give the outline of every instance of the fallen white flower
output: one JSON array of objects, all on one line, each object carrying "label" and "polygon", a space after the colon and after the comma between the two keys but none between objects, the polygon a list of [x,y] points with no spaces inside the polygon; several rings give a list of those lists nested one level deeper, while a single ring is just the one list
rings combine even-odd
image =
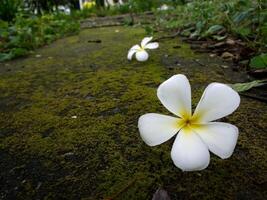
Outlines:
[{"label": "fallen white flower", "polygon": [[136,45],[134,45],[128,52],[128,57],[127,55],[128,60],[132,60],[133,55],[135,54],[137,60],[142,62],[148,60],[149,56],[149,55],[145,49],[155,49],[159,47],[159,44],[156,42],[148,43],[154,38],[152,37],[146,37],[142,40],[141,45],[142,46]]},{"label": "fallen white flower", "polygon": [[157,10],[164,11],[171,9],[170,8],[168,5],[164,4],[157,9]]},{"label": "fallen white flower", "polygon": [[190,84],[186,76],[179,74],[171,77],[160,85],[157,91],[157,95],[161,102],[169,111],[178,116],[178,118],[159,114],[152,113],[146,114],[140,117],[138,123],[138,127],[142,138],[147,145],[152,146],[158,145],[168,140],[178,133],[173,145],[171,152],[171,157],[175,165],[184,171],[193,171],[205,169],[209,165],[210,157],[209,151],[224,159],[231,156],[237,143],[238,133],[238,128],[228,123],[218,122],[210,122],[226,116],[230,114],[236,110],[240,103],[240,98],[237,92],[225,84],[217,83],[211,83],[205,90],[197,106],[193,115],[191,111],[191,89]]}]

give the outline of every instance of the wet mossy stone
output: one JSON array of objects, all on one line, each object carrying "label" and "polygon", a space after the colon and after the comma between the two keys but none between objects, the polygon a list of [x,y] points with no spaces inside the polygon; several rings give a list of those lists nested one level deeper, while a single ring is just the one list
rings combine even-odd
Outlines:
[{"label": "wet mossy stone", "polygon": [[[35,52],[41,57],[32,56],[2,64],[0,68],[0,178],[1,182],[0,193],[2,199],[74,199],[93,200],[106,198],[138,200],[150,199],[158,188],[164,188],[173,199],[266,199],[266,172],[267,166],[266,137],[267,105],[261,102],[242,97],[241,104],[236,112],[222,120],[233,124],[239,127],[240,133],[237,146],[232,157],[223,161],[212,154],[210,165],[206,170],[198,172],[183,172],[173,165],[170,155],[173,139],[159,146],[151,147],[144,144],[137,129],[137,121],[140,115],[150,112],[161,113],[171,115],[160,103],[156,95],[157,86],[171,76],[180,73],[184,74],[189,78],[192,87],[193,107],[195,107],[205,87],[211,82],[235,83],[246,79],[238,73],[221,68],[222,61],[205,55],[198,55],[191,51],[188,45],[180,42],[177,38],[160,42],[160,48],[150,52],[150,59],[142,64],[134,60],[130,62],[126,59],[128,49],[135,44],[139,44],[146,32],[141,28],[121,27],[83,30],[79,35],[62,39]],[[101,40],[101,43],[87,43],[95,40]]]}]

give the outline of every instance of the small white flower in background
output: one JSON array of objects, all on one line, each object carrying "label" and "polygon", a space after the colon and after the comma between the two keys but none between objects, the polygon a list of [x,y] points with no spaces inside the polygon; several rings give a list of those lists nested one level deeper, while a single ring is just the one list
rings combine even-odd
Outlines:
[{"label": "small white flower in background", "polygon": [[209,165],[210,157],[209,151],[224,159],[231,156],[237,143],[238,133],[238,128],[228,123],[218,122],[210,122],[226,116],[230,114],[236,110],[240,103],[240,98],[237,92],[225,84],[217,83],[211,83],[205,90],[195,110],[193,116],[191,110],[191,89],[189,81],[184,75],[179,74],[173,76],[161,84],[157,91],[157,95],[163,105],[172,113],[179,117],[174,117],[152,113],[146,114],[140,117],[138,123],[140,134],[145,143],[150,146],[156,146],[168,140],[178,133],[171,150],[171,157],[175,165],[184,171],[193,171],[205,169]]},{"label": "small white flower in background", "polygon": [[164,11],[171,9],[170,8],[168,5],[164,4],[157,9],[157,10]]},{"label": "small white flower in background", "polygon": [[141,45],[142,46],[138,45],[134,45],[128,52],[128,57],[127,55],[128,60],[132,60],[133,55],[135,54],[137,60],[142,62],[148,60],[149,56],[146,50],[147,49],[155,49],[159,47],[159,44],[156,42],[148,43],[154,38],[152,37],[146,37],[142,40]]},{"label": "small white flower in background", "polygon": [[71,116],[72,119],[77,119],[77,116]]}]

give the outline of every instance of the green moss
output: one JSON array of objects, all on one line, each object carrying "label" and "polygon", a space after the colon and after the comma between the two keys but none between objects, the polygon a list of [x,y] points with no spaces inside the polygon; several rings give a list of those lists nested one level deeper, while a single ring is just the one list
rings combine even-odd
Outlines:
[{"label": "green moss", "polygon": [[[266,180],[264,173],[266,166],[266,152],[264,147],[266,124],[266,104],[244,98],[238,111],[224,120],[234,124],[240,128],[240,135],[237,147],[232,157],[224,161],[212,155],[210,165],[205,171],[188,173],[182,172],[171,163],[170,152],[173,140],[156,147],[147,147],[140,138],[137,127],[138,116],[150,112],[170,114],[160,103],[156,96],[156,90],[159,84],[174,74],[181,73],[186,74],[192,83],[193,97],[193,107],[196,105],[205,87],[211,82],[235,82],[235,73],[231,76],[225,76],[224,72],[219,66],[221,62],[205,56],[195,55],[188,46],[177,40],[167,40],[160,43],[160,48],[151,52],[149,61],[144,63],[126,61],[127,50],[134,44],[138,44],[145,34],[143,29],[123,27],[84,30],[79,35],[60,40],[49,46],[39,50],[40,58],[32,57],[7,63],[1,68],[0,91],[0,120],[1,132],[0,143],[1,175],[5,184],[1,191],[3,197],[9,199],[101,199],[105,198],[124,199],[150,199],[157,188],[163,186],[174,199],[265,199],[263,186]],[[101,39],[101,43],[87,43],[96,39]],[[182,48],[172,48],[178,45]]]}]

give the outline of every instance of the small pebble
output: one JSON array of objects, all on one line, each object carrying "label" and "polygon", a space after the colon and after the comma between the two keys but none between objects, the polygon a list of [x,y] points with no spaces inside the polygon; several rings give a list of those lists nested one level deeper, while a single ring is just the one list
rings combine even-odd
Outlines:
[{"label": "small pebble", "polygon": [[235,43],[235,41],[231,39],[227,39],[226,42],[226,44],[230,45],[234,45]]},{"label": "small pebble", "polygon": [[229,60],[233,58],[235,56],[233,54],[228,52],[225,52],[220,56],[224,59],[228,59]]},{"label": "small pebble", "polygon": [[225,69],[229,68],[229,66],[225,65],[221,65],[221,67]]},{"label": "small pebble", "polygon": [[216,54],[211,54],[209,55],[211,58],[216,57]]}]

